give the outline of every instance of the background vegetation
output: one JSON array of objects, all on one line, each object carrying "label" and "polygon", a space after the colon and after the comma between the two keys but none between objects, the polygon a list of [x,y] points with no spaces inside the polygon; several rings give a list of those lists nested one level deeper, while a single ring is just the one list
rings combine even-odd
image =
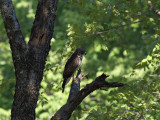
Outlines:
[{"label": "background vegetation", "polygon": [[[36,111],[38,119],[43,120],[49,119],[64,103],[65,105],[70,88],[70,84],[66,86],[65,93],[61,94],[62,75],[64,66],[67,59],[76,48],[81,47],[86,49],[87,53],[83,60],[82,67],[82,73],[89,73],[89,80],[84,79],[81,83],[81,87],[82,87],[89,83],[102,73],[106,73],[110,75],[108,81],[116,81],[128,84],[126,87],[95,91],[91,95],[87,97],[72,115],[71,120],[79,119],[84,120],[104,120],[123,119],[136,120],[140,119],[151,120],[156,120],[160,119],[160,68],[159,70],[160,62],[160,56],[159,52],[160,48],[160,16],[154,13],[148,4],[148,1],[144,0],[59,0],[57,17],[56,20],[54,35],[51,44],[51,49],[48,58],[41,87],[39,99]],[[10,48],[1,16],[0,17],[0,120],[6,120],[10,118],[10,112],[12,105],[14,92],[15,80],[13,65]],[[32,24],[35,16],[37,1],[33,0],[13,0],[14,5],[19,22],[26,41],[30,40],[29,39]],[[152,1],[155,8],[160,11],[160,1]]]}]

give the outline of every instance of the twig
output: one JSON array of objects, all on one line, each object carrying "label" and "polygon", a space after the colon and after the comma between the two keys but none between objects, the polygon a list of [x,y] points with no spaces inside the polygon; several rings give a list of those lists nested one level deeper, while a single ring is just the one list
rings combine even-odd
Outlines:
[{"label": "twig", "polygon": [[60,66],[65,64],[66,63],[61,63],[63,64],[54,65],[51,67],[44,70],[44,72],[45,72],[55,67]]},{"label": "twig", "polygon": [[110,28],[106,30],[101,32],[97,32],[96,34],[98,35],[109,32],[111,30],[116,30],[123,27],[128,26],[130,26],[132,24],[137,24],[138,23],[148,21],[146,20],[141,20],[128,24],[115,26]]},{"label": "twig", "polygon": [[156,10],[156,9],[150,0],[149,2],[148,0],[148,3],[153,12],[159,16],[160,16],[160,11]]}]

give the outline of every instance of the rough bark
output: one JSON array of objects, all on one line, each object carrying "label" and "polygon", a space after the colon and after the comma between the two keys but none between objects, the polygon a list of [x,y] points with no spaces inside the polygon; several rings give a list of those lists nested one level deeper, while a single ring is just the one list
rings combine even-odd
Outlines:
[{"label": "rough bark", "polygon": [[81,79],[85,78],[84,77],[83,74],[81,78],[81,74],[76,76],[80,76],[76,78],[79,80],[77,81],[74,80],[73,82],[72,82],[70,94],[68,99],[67,103],[60,108],[51,119],[52,120],[68,120],[71,116],[72,113],[76,108],[83,100],[84,98],[94,91],[103,87],[120,87],[124,86],[124,84],[115,82],[106,82],[105,79],[110,76],[109,75],[105,75],[103,72],[103,74],[95,79],[92,83],[88,84],[82,89],[79,92],[80,87],[80,83]]},{"label": "rough bark", "polygon": [[37,103],[39,92],[40,84],[43,77],[43,72],[47,55],[48,55],[50,47],[50,41],[52,37],[53,34],[54,22],[56,15],[57,5],[57,1],[59,0],[39,0],[36,14],[34,23],[32,29],[30,39],[28,44],[27,46],[25,42],[17,19],[16,16],[13,5],[11,0],[0,0],[0,8],[2,16],[5,26],[7,34],[9,39],[10,45],[12,52],[12,56],[15,69],[16,82],[14,100],[12,107],[11,115],[11,119],[14,120],[34,120],[35,118],[35,110]]},{"label": "rough bark", "polygon": [[77,74],[76,79],[75,78],[72,82],[70,91],[69,96],[67,102],[71,100],[75,95],[76,97],[76,95],[80,90],[80,83],[81,81],[85,76],[88,80],[88,73],[85,75],[84,75],[81,73],[81,69],[79,69]]}]

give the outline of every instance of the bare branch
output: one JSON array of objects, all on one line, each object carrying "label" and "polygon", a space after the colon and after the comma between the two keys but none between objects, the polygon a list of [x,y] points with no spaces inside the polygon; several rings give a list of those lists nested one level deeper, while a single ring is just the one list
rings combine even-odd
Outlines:
[{"label": "bare branch", "polygon": [[85,75],[84,76],[81,72],[81,68],[80,70],[79,68],[76,78],[72,81],[70,93],[68,98],[67,102],[71,100],[74,96],[77,96],[75,95],[79,92],[80,88],[80,84],[81,80],[85,77],[88,79],[87,75],[88,77],[88,73]]},{"label": "bare branch", "polygon": [[72,99],[68,100],[68,102],[59,109],[51,119],[52,120],[68,120],[70,117],[72,113],[76,108],[83,100],[84,98],[94,91],[103,87],[120,87],[124,86],[124,84],[115,82],[106,82],[105,80],[108,76],[109,78],[109,75],[105,75],[104,72],[102,75],[98,77],[91,83],[86,85],[83,89],[78,92],[77,93]]},{"label": "bare branch", "polygon": [[159,16],[160,16],[160,11],[156,10],[156,9],[150,0],[149,2],[148,0],[148,5],[149,5],[153,12]]}]

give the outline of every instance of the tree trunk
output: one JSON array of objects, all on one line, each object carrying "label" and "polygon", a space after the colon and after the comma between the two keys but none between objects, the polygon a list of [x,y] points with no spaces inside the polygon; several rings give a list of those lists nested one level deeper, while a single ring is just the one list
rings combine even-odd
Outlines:
[{"label": "tree trunk", "polygon": [[25,43],[24,38],[20,29],[20,26],[16,17],[13,5],[11,0],[0,0],[0,8],[2,16],[4,22],[10,45],[12,52],[12,56],[15,69],[16,82],[14,100],[11,113],[11,119],[14,120],[34,120],[35,118],[35,109],[37,104],[40,86],[43,76],[43,72],[45,65],[46,58],[49,52],[50,48],[50,41],[52,37],[53,33],[54,23],[56,15],[57,5],[58,0],[39,0],[35,20],[32,29],[30,39],[28,45]]}]

